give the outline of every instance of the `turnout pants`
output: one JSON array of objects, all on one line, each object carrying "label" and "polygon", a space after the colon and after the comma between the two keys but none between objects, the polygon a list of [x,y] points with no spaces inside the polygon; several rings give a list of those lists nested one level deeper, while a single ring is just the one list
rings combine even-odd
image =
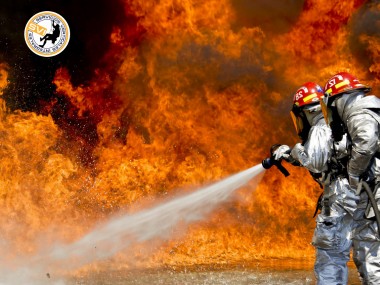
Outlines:
[{"label": "turnout pants", "polygon": [[[359,272],[362,285],[371,285],[380,284],[380,241],[378,235],[378,226],[376,222],[377,221],[366,219],[364,215],[368,202],[368,197],[366,193],[362,192],[358,207],[354,214],[353,237],[353,258]],[[375,199],[379,200],[376,194]]]},{"label": "turnout pants", "polygon": [[316,248],[315,257],[314,274],[317,280],[317,285],[343,285],[348,283],[348,270],[347,263],[350,259],[350,253],[352,246],[352,237],[351,233],[354,225],[354,220],[353,216],[356,209],[359,197],[355,195],[355,191],[349,187],[347,179],[343,178],[339,178],[331,183],[330,196],[329,194],[330,216],[325,215],[325,208],[322,208],[321,213],[317,216],[315,229],[312,244]]}]

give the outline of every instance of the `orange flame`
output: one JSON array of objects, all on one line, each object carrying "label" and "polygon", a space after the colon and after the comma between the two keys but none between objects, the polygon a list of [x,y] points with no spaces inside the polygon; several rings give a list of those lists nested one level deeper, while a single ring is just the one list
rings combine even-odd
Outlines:
[{"label": "orange flame", "polygon": [[[278,142],[291,145],[297,142],[288,111],[292,103],[292,92],[308,80],[322,84],[336,72],[349,71],[378,90],[380,75],[379,59],[380,49],[379,36],[361,33],[359,37],[371,62],[369,67],[362,65],[351,51],[350,38],[354,36],[350,24],[359,8],[366,7],[376,12],[380,11],[380,5],[366,6],[365,1],[344,1],[308,0],[288,31],[280,33],[259,27],[242,27],[233,1],[125,0],[126,17],[132,16],[138,20],[135,26],[114,27],[110,40],[113,45],[105,57],[109,67],[97,71],[89,85],[73,87],[68,71],[64,68],[58,69],[54,81],[58,92],[71,104],[69,116],[82,122],[91,121],[96,127],[96,134],[89,140],[85,123],[81,133],[70,133],[70,122],[53,123],[52,117],[20,112],[10,113],[3,107],[0,124],[1,176],[3,212],[1,219],[3,232],[18,241],[11,246],[19,250],[34,251],[39,233],[55,233],[68,242],[77,239],[97,223],[117,211],[135,211],[181,187],[185,189],[224,177],[257,164],[268,155],[270,146]],[[269,170],[255,193],[242,189],[239,201],[225,205],[204,222],[191,225],[183,237],[173,238],[152,253],[145,254],[135,251],[134,265],[152,267],[167,264],[223,264],[269,258],[293,258],[312,259],[314,250],[310,244],[314,226],[312,216],[320,190],[305,170],[288,166],[292,175],[286,179],[275,169]],[[0,91],[7,86],[6,65],[0,65]],[[24,234],[15,238],[14,227],[19,227]],[[51,102],[47,111],[58,102]],[[133,265],[124,260],[126,266]]]}]

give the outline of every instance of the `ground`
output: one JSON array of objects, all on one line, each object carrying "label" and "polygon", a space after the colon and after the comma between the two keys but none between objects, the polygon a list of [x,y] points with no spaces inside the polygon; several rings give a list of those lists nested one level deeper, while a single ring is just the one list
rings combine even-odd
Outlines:
[{"label": "ground", "polygon": [[[244,266],[240,265],[227,268],[213,268],[200,266],[192,268],[167,268],[159,270],[129,271],[114,271],[94,273],[87,276],[76,276],[71,278],[68,284],[89,284],[93,285],[108,284],[116,285],[127,284],[186,284],[190,285],[197,284],[208,284],[212,285],[217,284],[232,284],[236,285],[255,284],[315,284],[315,279],[313,273],[313,262],[291,261],[274,261],[268,262],[261,262]],[[354,264],[350,261],[349,266],[349,285],[360,285]]]}]

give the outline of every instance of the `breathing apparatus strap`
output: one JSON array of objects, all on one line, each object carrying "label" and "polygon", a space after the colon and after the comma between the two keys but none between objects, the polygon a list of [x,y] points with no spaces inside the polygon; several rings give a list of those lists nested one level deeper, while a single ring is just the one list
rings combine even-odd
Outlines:
[{"label": "breathing apparatus strap", "polygon": [[[378,207],[376,202],[376,205],[372,205],[371,201],[370,200],[370,196],[369,199],[367,207],[365,213],[365,218],[369,219],[373,219],[374,215],[375,217],[374,211],[375,211],[374,207]],[[371,187],[373,185],[369,185],[372,191],[372,189],[374,189],[373,193],[374,199],[376,196],[377,192],[379,188],[379,186],[377,183],[375,186]]]},{"label": "breathing apparatus strap", "polygon": [[318,210],[322,209],[322,198],[324,194],[324,192],[322,192],[318,199],[315,212],[314,213],[313,218],[317,215],[318,211]]},{"label": "breathing apparatus strap", "polygon": [[327,216],[330,216],[331,212],[329,203],[330,191],[331,173],[328,173],[326,178],[326,173],[324,173],[323,176],[324,191],[323,200],[323,205],[325,210],[324,214]]}]

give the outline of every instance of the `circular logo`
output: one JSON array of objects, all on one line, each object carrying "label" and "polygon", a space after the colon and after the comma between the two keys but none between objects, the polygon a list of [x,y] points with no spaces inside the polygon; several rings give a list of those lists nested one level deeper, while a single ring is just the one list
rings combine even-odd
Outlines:
[{"label": "circular logo", "polygon": [[31,51],[38,55],[45,57],[49,57],[54,56],[62,52],[66,47],[69,41],[70,37],[70,30],[68,25],[64,18],[60,15],[56,13],[48,11],[44,11],[37,14],[32,17],[28,22],[25,28],[24,36],[27,44]]}]

